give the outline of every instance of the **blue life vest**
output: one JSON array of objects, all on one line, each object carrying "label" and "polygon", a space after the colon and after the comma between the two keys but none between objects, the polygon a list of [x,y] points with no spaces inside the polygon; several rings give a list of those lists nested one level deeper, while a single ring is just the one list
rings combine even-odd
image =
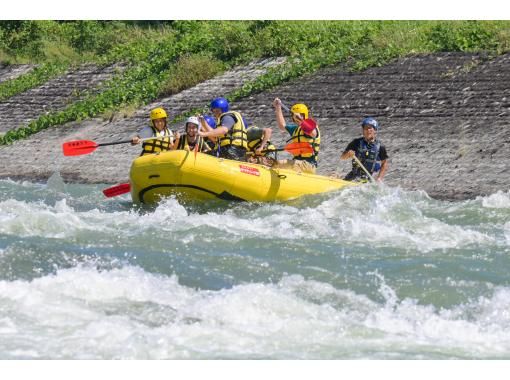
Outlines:
[{"label": "blue life vest", "polygon": [[[363,138],[361,138],[356,152],[356,156],[371,174],[380,170],[381,166],[379,156],[380,147],[381,145],[377,139],[374,143],[369,143]],[[364,173],[362,169],[358,165],[354,159],[353,162],[353,169],[360,173]]]}]

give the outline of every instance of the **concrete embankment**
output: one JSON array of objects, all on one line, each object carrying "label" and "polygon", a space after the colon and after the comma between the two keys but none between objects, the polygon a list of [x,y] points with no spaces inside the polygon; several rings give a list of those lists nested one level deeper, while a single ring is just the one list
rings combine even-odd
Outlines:
[{"label": "concrete embankment", "polygon": [[[277,96],[287,103],[303,102],[308,104],[323,133],[319,174],[346,174],[351,163],[339,161],[338,157],[349,141],[361,134],[360,121],[365,116],[375,116],[381,124],[380,138],[387,147],[390,158],[390,167],[385,183],[411,190],[424,190],[433,197],[444,199],[464,199],[510,189],[510,54],[490,58],[482,54],[443,53],[396,60],[387,65],[355,73],[348,72],[341,66],[326,68],[312,75],[292,81],[275,89],[248,97],[233,104],[233,109],[243,112],[255,125],[276,127],[271,101]],[[187,90],[149,105],[129,116],[109,120],[95,119],[49,128],[13,145],[0,147],[0,178],[44,180],[58,170],[66,181],[94,183],[114,183],[127,181],[130,161],[139,154],[139,148],[127,144],[101,148],[89,155],[76,157],[62,157],[61,142],[77,139],[111,141],[129,138],[140,127],[147,123],[149,109],[158,106],[164,106],[172,117],[192,108],[204,106],[213,97],[226,94],[264,71],[265,65],[279,63],[265,61],[232,71]],[[43,107],[40,98],[50,91],[46,83],[47,90],[34,89],[0,104],[0,125],[3,131],[19,127],[19,121],[10,121],[11,116],[25,105],[28,95],[39,108],[36,114],[61,105]],[[52,97],[68,100],[74,93],[65,90],[65,78],[62,82],[62,96],[52,91]],[[274,142],[281,144],[288,137],[274,129]],[[174,125],[175,129],[182,129],[182,125]]]}]

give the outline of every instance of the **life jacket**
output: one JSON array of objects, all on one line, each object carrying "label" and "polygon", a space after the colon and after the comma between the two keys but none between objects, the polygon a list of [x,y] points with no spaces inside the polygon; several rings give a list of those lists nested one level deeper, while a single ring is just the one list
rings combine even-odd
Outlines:
[{"label": "life jacket", "polygon": [[166,126],[160,133],[154,126],[150,125],[154,137],[161,137],[157,139],[147,140],[143,142],[141,156],[148,154],[151,154],[170,150],[173,143],[173,133]]},{"label": "life jacket", "polygon": [[318,156],[320,149],[320,143],[321,139],[319,127],[316,127],[317,135],[316,137],[312,137],[304,133],[304,132],[299,125],[294,131],[287,143],[306,142],[310,143],[313,149],[313,153],[307,153],[301,154],[294,156],[294,159],[299,160],[304,160],[309,162],[316,166],[317,166],[317,162]]},{"label": "life jacket", "polygon": [[234,118],[235,123],[229,131],[224,135],[219,137],[219,144],[220,148],[225,147],[230,145],[237,146],[246,150],[248,149],[246,128],[242,119],[241,114],[235,111],[230,111],[220,115],[219,122],[220,126],[223,118],[228,115]]},{"label": "life jacket", "polygon": [[[209,151],[210,147],[209,146],[201,136],[197,136],[197,138],[196,142],[194,146],[198,145],[198,151],[201,152]],[[188,136],[184,135],[179,141],[177,148],[177,149],[182,150],[192,150],[189,145],[188,140]]]},{"label": "life jacket", "polygon": [[[380,162],[378,159],[381,143],[377,140],[373,143],[368,143],[364,138],[360,138],[359,144],[355,154],[360,161],[370,174],[374,173],[380,169]],[[365,175],[364,171],[359,166],[353,159],[353,170],[355,170],[361,175]]]},{"label": "life jacket", "polygon": [[[248,141],[248,151],[253,152],[260,146],[262,142],[262,138],[258,138],[260,139],[255,139]],[[270,150],[273,151],[277,148],[270,142],[272,141],[267,141],[266,146],[262,149],[270,151]],[[265,152],[266,155],[272,152]]]}]

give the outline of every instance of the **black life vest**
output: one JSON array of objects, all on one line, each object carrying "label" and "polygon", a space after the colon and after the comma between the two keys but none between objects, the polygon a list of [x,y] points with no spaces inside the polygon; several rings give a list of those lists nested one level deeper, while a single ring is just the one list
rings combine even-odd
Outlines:
[{"label": "black life vest", "polygon": [[177,149],[182,150],[193,150],[193,149],[198,143],[198,151],[201,152],[205,152],[210,150],[209,146],[201,136],[197,136],[197,138],[193,147],[191,147],[188,141],[188,137],[189,136],[185,135],[180,138],[177,148]]},{"label": "black life vest", "polygon": [[[356,151],[356,156],[370,173],[371,174],[376,171],[380,168],[379,159],[379,153],[381,145],[377,139],[374,143],[368,143],[363,137],[359,141],[358,147]],[[357,163],[354,159],[352,162],[353,166],[353,170],[356,170],[358,174],[365,173]]]}]

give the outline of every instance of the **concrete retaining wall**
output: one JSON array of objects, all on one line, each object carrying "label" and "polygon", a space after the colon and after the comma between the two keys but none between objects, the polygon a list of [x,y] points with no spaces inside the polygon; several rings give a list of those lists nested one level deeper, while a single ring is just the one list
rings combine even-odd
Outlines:
[{"label": "concrete retaining wall", "polygon": [[[480,54],[444,53],[404,58],[383,66],[352,74],[340,66],[327,68],[307,77],[292,81],[276,89],[251,96],[232,105],[256,125],[274,127],[274,141],[281,144],[289,137],[277,131],[271,102],[276,95],[289,105],[295,102],[303,102],[309,105],[321,128],[323,139],[319,168],[321,174],[346,174],[351,163],[337,159],[348,142],[361,134],[360,120],[366,116],[375,116],[381,124],[380,138],[386,144],[390,159],[390,169],[386,177],[386,184],[412,190],[424,190],[434,197],[446,199],[463,199],[510,189],[510,53],[493,58]],[[23,178],[44,180],[58,170],[66,181],[114,183],[127,181],[130,161],[139,154],[139,147],[132,147],[128,144],[101,148],[92,154],[78,157],[63,157],[60,148],[62,142],[77,139],[104,141],[125,139],[133,135],[137,129],[147,123],[149,109],[163,105],[172,117],[192,108],[205,106],[213,97],[225,94],[264,71],[264,64],[278,64],[271,61],[256,64],[230,72],[175,95],[161,100],[139,110],[131,117],[105,121],[97,119],[51,128],[10,146],[0,147],[0,159],[4,164],[0,170],[0,178]],[[0,111],[0,125],[4,116]]]}]

